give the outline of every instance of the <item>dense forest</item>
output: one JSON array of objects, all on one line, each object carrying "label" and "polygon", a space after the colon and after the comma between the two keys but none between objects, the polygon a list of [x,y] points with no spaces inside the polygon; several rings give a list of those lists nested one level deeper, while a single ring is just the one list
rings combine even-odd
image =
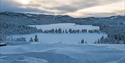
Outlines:
[{"label": "dense forest", "polygon": [[1,33],[9,35],[10,34],[25,34],[37,32],[37,29],[32,27],[30,27],[23,25],[18,25],[5,23],[0,22],[0,30],[1,28],[0,33]]},{"label": "dense forest", "polygon": [[23,25],[18,25],[6,23],[4,23],[0,21],[0,42],[2,42],[6,41],[6,37],[9,35],[16,34],[25,34],[34,33],[38,31],[36,28],[30,27]]},{"label": "dense forest", "polygon": [[120,23],[119,25],[115,25],[105,26],[101,27],[101,31],[102,31],[108,34],[107,38],[104,38],[100,40],[100,43],[104,43],[117,44],[123,44],[124,43],[125,45],[125,31],[124,27],[125,29],[125,24],[123,25],[124,24],[121,25]]}]

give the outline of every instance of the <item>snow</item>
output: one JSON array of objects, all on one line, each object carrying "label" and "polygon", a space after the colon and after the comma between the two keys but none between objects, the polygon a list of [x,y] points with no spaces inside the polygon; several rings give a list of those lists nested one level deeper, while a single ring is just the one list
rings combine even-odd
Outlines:
[{"label": "snow", "polygon": [[[0,59],[0,63],[48,63],[48,61],[46,60],[37,58],[24,56],[16,56],[12,57],[7,56],[7,57],[2,58],[4,59]],[[8,60],[5,60],[6,59]],[[13,60],[12,61],[12,59],[13,59]]]},{"label": "snow", "polygon": [[[112,48],[120,50],[125,50],[125,45],[123,44],[111,44],[113,45],[109,44],[96,44],[96,46],[102,46],[108,48]],[[95,45],[94,43],[93,45]]]},{"label": "snow", "polygon": [[55,29],[59,29],[59,28],[63,30],[70,30],[68,29],[79,30],[85,29],[90,30],[97,30],[101,29],[97,26],[87,25],[78,25],[74,23],[59,23],[57,24],[42,25],[28,25],[32,27],[36,27],[37,29],[48,30]]},{"label": "snow", "polygon": [[60,34],[46,33],[35,33],[33,34],[19,35],[13,35],[13,38],[17,38],[22,37],[26,38],[27,41],[29,41],[32,36],[33,39],[35,35],[38,35],[39,42],[44,43],[58,43],[59,42],[67,44],[79,44],[83,38],[87,43],[88,41],[88,44],[92,44],[93,43],[99,39],[103,36],[106,37],[107,35],[103,33],[86,33],[72,34]]},{"label": "snow", "polygon": [[[18,35],[9,36],[12,38],[18,38],[22,37],[26,38],[27,41],[29,41],[32,36],[33,39],[35,35],[38,35],[39,42],[44,43],[52,44],[53,43],[57,43],[72,44],[78,44],[82,41],[81,40],[85,39],[83,40],[89,44],[91,44],[97,41],[103,36],[103,37],[107,37],[107,34],[103,33],[33,33],[35,34],[32,34]],[[28,26],[39,28],[37,29],[48,30],[61,28],[63,30],[67,30],[71,29],[76,30],[81,30],[85,29],[90,30],[96,30],[94,29],[99,30],[99,27],[98,26],[86,25],[79,25],[72,23],[57,23],[59,24],[54,24],[40,25],[30,25]]]},{"label": "snow", "polygon": [[23,59],[25,60],[17,60],[20,61],[24,61],[28,63],[47,63],[49,62],[43,59],[36,58],[30,57],[24,57]]},{"label": "snow", "polygon": [[10,63],[6,60],[0,59],[0,63]]},{"label": "snow", "polygon": [[5,54],[14,54],[12,53],[18,54],[26,52],[29,52],[27,50],[23,49],[19,46],[6,46],[6,48],[5,46],[3,50],[1,46],[0,53]]},{"label": "snow", "polygon": [[[26,45],[25,42],[22,42],[17,45],[9,45],[1,47],[0,48],[0,63],[124,63],[125,61],[125,45],[119,44],[93,44],[93,42],[94,42],[101,38],[102,36],[106,37],[106,34],[102,33],[79,33],[73,34],[67,33],[69,34],[63,33],[64,34],[48,33],[34,33],[34,34],[16,35],[11,36],[11,37],[16,38],[25,37],[27,41],[30,41],[28,40],[32,37],[33,39],[35,35],[38,35],[39,41],[39,42],[26,42]],[[43,25],[38,25],[39,28],[41,29],[41,28],[45,30],[46,29],[58,28],[67,29],[71,29],[69,28],[76,29],[83,29],[87,28],[88,29],[86,30],[95,29],[99,29],[98,27],[94,27],[90,25],[89,27],[87,24],[87,27],[84,25],[78,25],[71,23],[66,23],[62,24],[63,23],[59,24]],[[79,42],[83,39],[89,43],[86,44],[82,44]],[[13,42],[11,43],[15,43],[17,42]],[[24,44],[21,44],[22,43]]]},{"label": "snow", "polygon": [[[11,57],[15,57],[15,55],[18,59],[19,58],[23,56],[23,59],[25,60],[20,60],[16,59],[14,60],[21,61],[21,62],[24,61],[27,63],[41,63],[39,62],[48,63],[64,63],[62,62],[63,60],[67,62],[68,61],[70,61],[75,60],[72,62],[68,62],[70,63],[74,63],[75,61],[79,61],[76,63],[116,63],[114,62],[123,63],[125,60],[125,49],[122,49],[125,45],[104,45],[106,44],[102,45],[92,45],[94,44],[88,45],[89,44],[84,45],[76,44],[78,45],[72,44],[64,44],[60,43],[50,44],[45,44],[41,43],[37,44],[31,43],[32,44],[22,45],[14,46],[10,46],[0,47],[0,53],[1,57],[0,60],[1,62],[5,62],[11,60],[8,58]],[[6,60],[7,59],[8,59],[10,60]],[[13,59],[15,58],[11,58]],[[58,58],[59,57],[61,58]]]}]

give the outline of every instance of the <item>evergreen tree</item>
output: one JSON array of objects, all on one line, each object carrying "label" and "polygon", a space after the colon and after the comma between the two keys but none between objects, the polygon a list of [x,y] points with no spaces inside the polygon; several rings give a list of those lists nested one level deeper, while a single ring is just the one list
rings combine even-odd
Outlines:
[{"label": "evergreen tree", "polygon": [[83,30],[80,32],[84,33],[88,31],[86,29],[81,29]]},{"label": "evergreen tree", "polygon": [[65,33],[68,33],[67,29],[66,31],[65,29]]},{"label": "evergreen tree", "polygon": [[38,37],[39,36],[35,35],[34,41],[36,42],[40,41],[38,39]]},{"label": "evergreen tree", "polygon": [[73,33],[73,30],[71,29],[70,28],[68,32],[70,33]]},{"label": "evergreen tree", "polygon": [[33,38],[31,36],[30,41],[31,42],[33,42]]},{"label": "evergreen tree", "polygon": [[62,33],[62,29],[60,27],[58,30],[58,33]]},{"label": "evergreen tree", "polygon": [[0,33],[0,46],[6,46],[8,44],[4,41],[7,41],[4,39],[6,39],[5,35]]},{"label": "evergreen tree", "polygon": [[97,44],[100,44],[100,39],[98,39]]},{"label": "evergreen tree", "polygon": [[104,36],[102,36],[100,40],[104,40]]},{"label": "evergreen tree", "polygon": [[84,44],[85,42],[83,38],[81,41],[81,44]]},{"label": "evergreen tree", "polygon": [[56,28],[55,33],[58,33],[58,29],[57,30]]},{"label": "evergreen tree", "polygon": [[85,41],[85,44],[87,44],[87,41]]}]

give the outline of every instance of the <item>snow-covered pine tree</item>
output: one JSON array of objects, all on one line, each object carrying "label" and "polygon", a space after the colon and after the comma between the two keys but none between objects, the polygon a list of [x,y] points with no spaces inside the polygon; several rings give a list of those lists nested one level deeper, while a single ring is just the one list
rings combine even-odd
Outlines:
[{"label": "snow-covered pine tree", "polygon": [[35,35],[34,41],[37,42],[39,41],[38,37],[39,36]]},{"label": "snow-covered pine tree", "polygon": [[32,42],[33,42],[33,38],[31,37],[29,41]]}]

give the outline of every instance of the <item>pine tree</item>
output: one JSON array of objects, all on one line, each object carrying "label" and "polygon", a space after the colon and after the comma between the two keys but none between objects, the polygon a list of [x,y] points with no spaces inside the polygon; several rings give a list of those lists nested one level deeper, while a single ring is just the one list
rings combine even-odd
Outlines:
[{"label": "pine tree", "polygon": [[36,42],[40,41],[38,39],[38,37],[39,36],[35,35],[34,41]]},{"label": "pine tree", "polygon": [[60,27],[58,30],[58,33],[62,33],[62,29]]},{"label": "pine tree", "polygon": [[85,42],[83,38],[81,41],[81,44],[84,44]]},{"label": "pine tree", "polygon": [[102,40],[100,41],[104,40],[104,36],[102,36],[100,40]]},{"label": "pine tree", "polygon": [[87,41],[85,41],[85,44],[87,44]]},{"label": "pine tree", "polygon": [[31,36],[30,41],[31,42],[33,42],[33,38]]}]

